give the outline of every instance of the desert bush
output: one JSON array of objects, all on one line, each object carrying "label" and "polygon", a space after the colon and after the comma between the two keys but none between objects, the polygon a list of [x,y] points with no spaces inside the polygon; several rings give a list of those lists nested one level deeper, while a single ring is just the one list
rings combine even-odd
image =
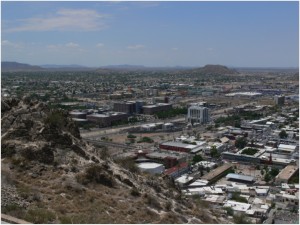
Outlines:
[{"label": "desert bush", "polygon": [[76,177],[78,182],[84,184],[93,183],[97,183],[102,184],[106,186],[112,187],[116,184],[115,183],[113,179],[114,178],[107,174],[106,174],[102,167],[98,165],[92,165],[86,169],[84,173],[77,176]]},{"label": "desert bush", "polygon": [[72,221],[70,217],[66,216],[63,216],[59,217],[59,219],[62,224],[72,224]]},{"label": "desert bush", "polygon": [[132,188],[130,192],[131,195],[137,197],[139,197],[141,195],[139,191],[138,192],[137,188]]},{"label": "desert bush", "polygon": [[115,161],[115,162],[125,169],[128,170],[133,173],[139,173],[140,171],[138,167],[134,161],[135,160],[129,159],[119,159]]},{"label": "desert bush", "polygon": [[16,153],[15,149],[11,148],[2,148],[1,151],[1,158],[10,157],[14,155]]},{"label": "desert bush", "polygon": [[234,223],[239,224],[250,224],[250,222],[246,217],[244,214],[240,214],[238,215],[234,215],[233,217]]},{"label": "desert bush", "polygon": [[48,114],[48,115],[44,121],[46,125],[47,124],[51,127],[62,127],[64,126],[66,121],[64,116],[62,112],[57,110],[55,110]]},{"label": "desert bush", "polygon": [[169,201],[167,201],[165,205],[165,209],[168,211],[170,211],[172,207],[172,203]]},{"label": "desert bush", "polygon": [[162,208],[159,201],[153,196],[152,195],[148,195],[147,197],[147,201],[148,205],[159,210],[162,209]]},{"label": "desert bush", "polygon": [[25,220],[34,223],[39,223],[37,224],[48,223],[53,222],[55,218],[56,218],[54,213],[46,209],[40,208],[29,209],[25,216]]}]

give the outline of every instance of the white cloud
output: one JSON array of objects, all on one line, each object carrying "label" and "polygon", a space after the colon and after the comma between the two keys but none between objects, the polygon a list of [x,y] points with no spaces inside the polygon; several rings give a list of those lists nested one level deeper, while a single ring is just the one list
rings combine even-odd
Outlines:
[{"label": "white cloud", "polygon": [[72,31],[93,31],[100,30],[106,27],[104,20],[108,16],[103,14],[99,14],[97,11],[88,9],[62,9],[57,11],[54,15],[46,17],[36,17],[24,19],[20,20],[21,24],[18,26],[4,30],[10,32],[33,31],[67,31],[65,30]]},{"label": "white cloud", "polygon": [[128,46],[127,49],[135,50],[145,48],[145,46],[140,44],[138,44],[136,45]]},{"label": "white cloud", "polygon": [[1,45],[4,46],[16,48],[21,48],[23,47],[19,44],[11,42],[7,40],[2,40]]},{"label": "white cloud", "polygon": [[180,50],[176,47],[172,48],[173,51],[177,51]]},{"label": "white cloud", "polygon": [[95,45],[97,46],[96,47],[100,48],[104,46],[104,44],[103,43],[99,43]]},{"label": "white cloud", "polygon": [[70,42],[65,45],[65,46],[69,48],[78,48],[79,46],[79,44],[71,42]]}]

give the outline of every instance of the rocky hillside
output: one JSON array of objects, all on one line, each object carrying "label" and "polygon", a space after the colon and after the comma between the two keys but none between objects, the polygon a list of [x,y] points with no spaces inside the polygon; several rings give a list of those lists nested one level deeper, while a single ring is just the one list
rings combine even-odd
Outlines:
[{"label": "rocky hillside", "polygon": [[238,74],[238,72],[237,71],[233,69],[229,69],[228,67],[220,65],[206,65],[203,67],[191,70],[192,73],[196,73],[208,75],[225,75]]},{"label": "rocky hillside", "polygon": [[2,158],[1,171],[2,176],[1,195],[1,208],[3,213],[35,223],[228,223],[227,219],[219,216],[220,212],[214,211],[198,199],[184,199],[179,192],[169,180],[160,177],[141,174],[132,162],[123,160],[118,162],[112,161],[103,149],[94,147],[81,140],[78,130],[65,111],[51,110],[42,103],[25,98],[21,100],[13,99],[1,100],[1,118],[2,133],[1,154]]}]

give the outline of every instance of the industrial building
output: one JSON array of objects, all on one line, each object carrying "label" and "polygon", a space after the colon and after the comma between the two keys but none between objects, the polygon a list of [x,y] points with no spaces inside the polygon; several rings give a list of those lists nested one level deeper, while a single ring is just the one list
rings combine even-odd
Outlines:
[{"label": "industrial building", "polygon": [[102,127],[111,126],[113,122],[123,121],[128,119],[128,114],[119,112],[115,112],[113,113],[99,114],[95,114],[87,115],[87,120],[95,123],[100,127]]},{"label": "industrial building", "polygon": [[179,162],[179,164],[187,161],[188,154],[183,153],[179,153],[167,151],[159,151],[161,152],[154,151],[156,152],[151,152],[146,154],[145,157],[152,160],[153,161],[164,164],[165,166],[165,168],[170,168],[176,166]]},{"label": "industrial building", "polygon": [[193,124],[196,123],[204,124],[209,122],[209,118],[208,109],[207,107],[204,107],[200,105],[194,105],[188,108],[187,120],[188,122]]},{"label": "industrial building", "polygon": [[146,172],[152,174],[162,174],[164,171],[164,166],[161,164],[150,162],[144,162],[137,164],[137,165],[141,171]]},{"label": "industrial building", "polygon": [[82,119],[86,119],[87,113],[86,112],[76,111],[72,111],[68,113],[70,114],[69,115],[73,118]]},{"label": "industrial building", "polygon": [[173,141],[168,141],[170,142],[161,143],[159,146],[160,149],[175,151],[182,152],[190,153],[193,152],[197,152],[203,149],[204,147],[203,145],[191,144],[187,144],[179,142]]},{"label": "industrial building", "polygon": [[226,178],[229,180],[240,182],[247,183],[253,183],[255,180],[255,178],[251,176],[249,176],[238,174],[230,173],[226,175]]},{"label": "industrial building", "polygon": [[166,170],[165,170],[164,174],[167,176],[174,178],[176,178],[188,172],[190,168],[189,167],[188,163],[187,162],[183,162],[173,167]]},{"label": "industrial building", "polygon": [[154,105],[146,105],[142,107],[143,109],[143,114],[151,115],[157,113],[157,112],[166,111],[172,109],[172,104],[164,103],[158,103]]},{"label": "industrial building", "polygon": [[259,92],[236,92],[234,93],[225,94],[225,96],[230,97],[236,97],[234,96],[243,97],[255,97],[260,96],[263,94]]},{"label": "industrial building", "polygon": [[209,184],[210,184],[217,180],[226,174],[232,167],[232,165],[230,164],[225,164],[211,171],[205,175],[200,178],[203,180],[207,180]]}]

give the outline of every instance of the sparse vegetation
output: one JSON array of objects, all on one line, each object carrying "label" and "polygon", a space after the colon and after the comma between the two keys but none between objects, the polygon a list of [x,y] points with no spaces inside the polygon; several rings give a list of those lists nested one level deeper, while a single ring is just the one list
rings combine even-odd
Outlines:
[{"label": "sparse vegetation", "polygon": [[139,191],[138,192],[137,188],[133,187],[130,192],[131,195],[137,197],[139,197],[141,195]]},{"label": "sparse vegetation", "polygon": [[232,208],[230,207],[225,207],[222,209],[226,210],[227,214],[227,215],[232,216],[234,215],[234,212]]},{"label": "sparse vegetation", "polygon": [[133,173],[139,173],[140,171],[138,167],[134,161],[133,159],[129,159],[123,158],[125,159],[119,159],[115,161],[118,164],[125,169],[126,169]]},{"label": "sparse vegetation", "polygon": [[132,134],[128,134],[127,137],[128,138],[136,138],[136,136]]},{"label": "sparse vegetation", "polygon": [[54,213],[53,212],[46,209],[40,208],[35,208],[33,209],[29,209],[25,216],[24,220],[34,223],[43,224],[50,223],[54,221],[56,217]]},{"label": "sparse vegetation", "polygon": [[247,141],[246,138],[242,137],[241,138],[237,138],[236,143],[235,141],[235,145],[238,149],[242,149],[247,145]]},{"label": "sparse vegetation", "polygon": [[141,143],[144,142],[148,143],[152,143],[155,141],[149,137],[141,137],[143,138],[139,138],[141,139],[137,141],[137,143]]},{"label": "sparse vegetation", "polygon": [[240,196],[240,194],[238,193],[233,193],[232,196],[231,200],[238,201],[236,202],[248,203],[247,199],[244,197]]},{"label": "sparse vegetation", "polygon": [[234,223],[239,224],[249,224],[251,223],[244,214],[238,214],[233,216],[234,222]]},{"label": "sparse vegetation", "polygon": [[93,165],[89,167],[88,167],[83,174],[80,174],[76,176],[78,182],[85,185],[89,183],[97,183],[102,184],[109,187],[113,187],[115,184],[115,183],[112,177],[106,173],[105,169],[101,166],[97,165]]},{"label": "sparse vegetation", "polygon": [[65,118],[62,112],[58,110],[52,110],[54,111],[50,112],[44,122],[50,126],[50,127],[54,127],[59,128],[57,127],[62,127],[64,126],[66,121],[65,122]]}]

